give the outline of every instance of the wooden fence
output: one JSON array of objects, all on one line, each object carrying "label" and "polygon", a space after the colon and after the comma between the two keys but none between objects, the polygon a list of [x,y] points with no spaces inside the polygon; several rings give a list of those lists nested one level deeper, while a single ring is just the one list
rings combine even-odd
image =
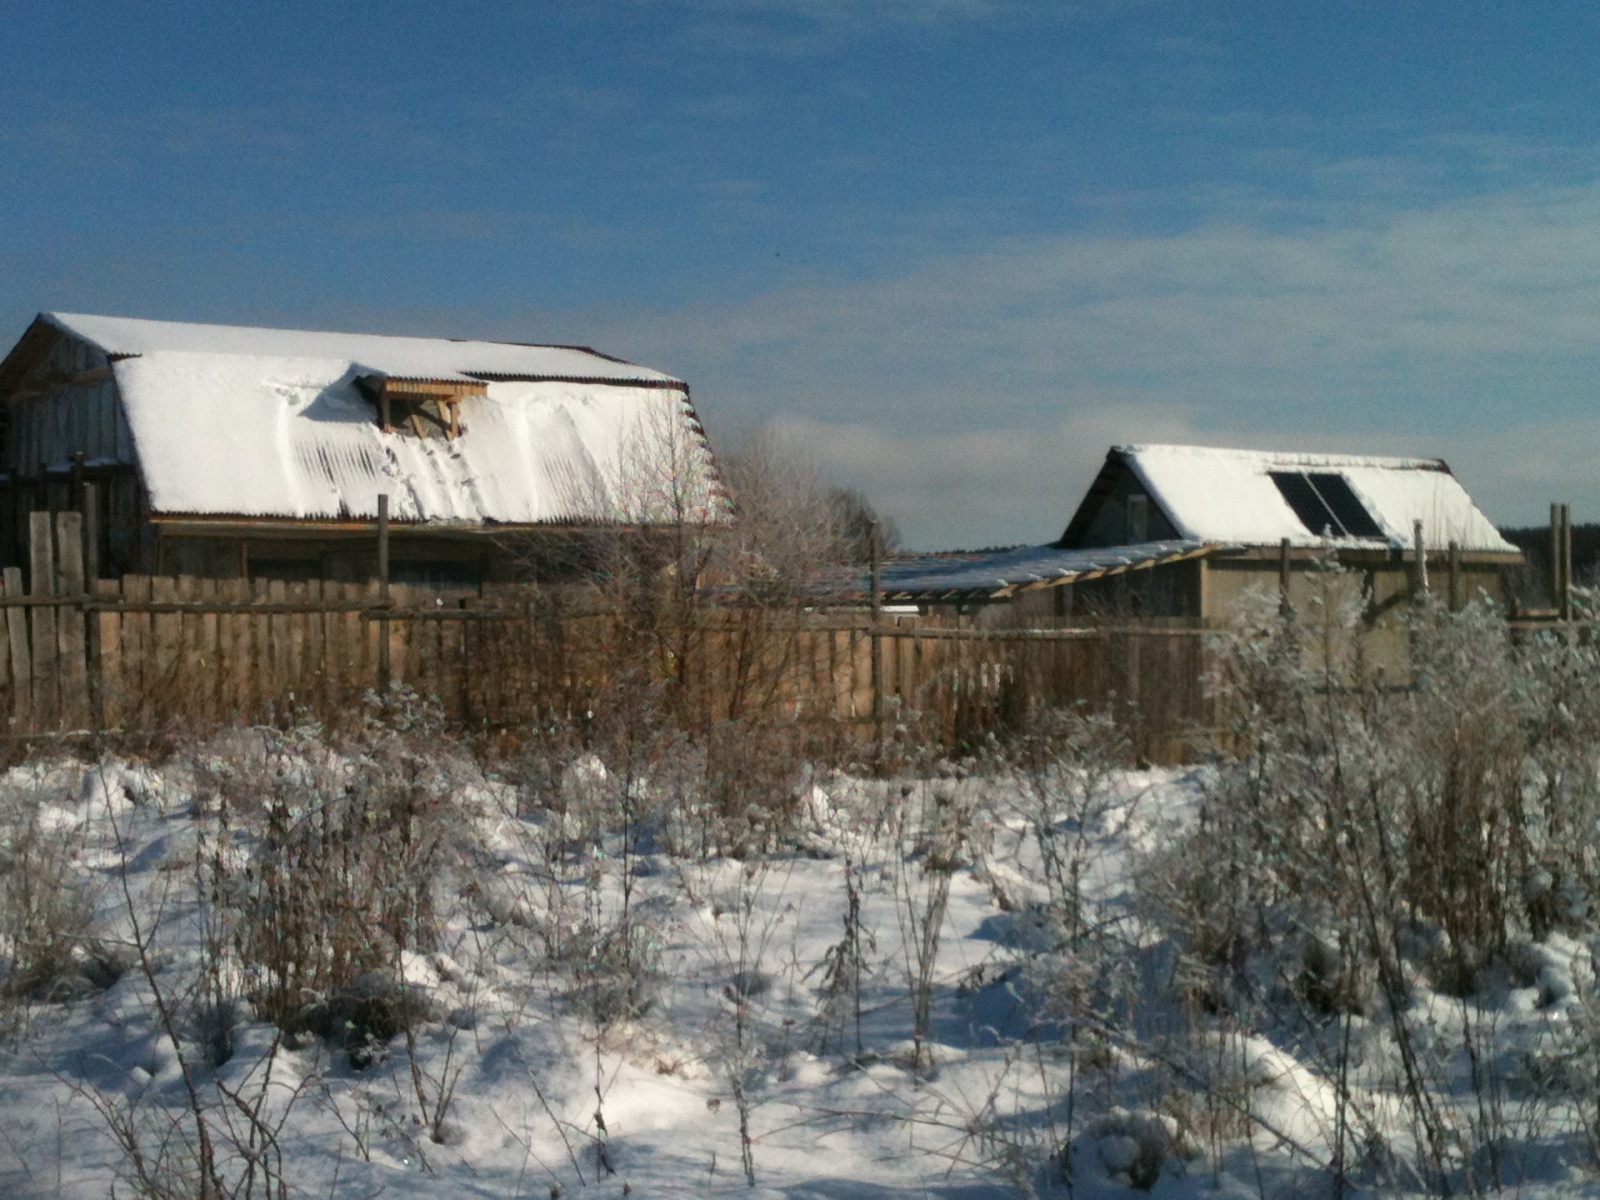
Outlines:
[{"label": "wooden fence", "polygon": [[693,726],[744,716],[871,739],[900,731],[956,749],[1043,704],[1113,708],[1129,726],[1140,754],[1159,761],[1178,758],[1214,720],[1202,687],[1205,648],[1198,626],[1036,624],[1028,628],[977,627],[963,619],[706,607],[675,623],[643,622],[621,611],[562,612],[551,606],[549,590],[511,584],[452,594],[399,585],[126,576],[119,580],[86,580],[79,513],[31,514],[31,570],[6,569],[0,579],[0,713],[12,736],[188,727],[280,717],[295,707],[326,718],[351,713],[368,693],[401,684],[437,701],[448,721],[467,729],[514,729],[554,717],[588,717],[620,702],[626,680],[671,681],[675,702]]}]

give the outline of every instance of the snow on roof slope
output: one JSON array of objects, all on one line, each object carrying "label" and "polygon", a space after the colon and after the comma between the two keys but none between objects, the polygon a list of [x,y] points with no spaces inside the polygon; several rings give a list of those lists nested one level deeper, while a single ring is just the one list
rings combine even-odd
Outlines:
[{"label": "snow on roof slope", "polygon": [[577,347],[523,345],[510,343],[184,323],[79,314],[47,313],[44,318],[59,328],[92,343],[112,355],[146,355],[171,352],[240,355],[251,357],[337,359],[365,368],[364,373],[379,373],[396,377],[454,380],[471,378],[473,374],[674,382],[671,376]]},{"label": "snow on roof slope", "polygon": [[1441,459],[1268,452],[1175,445],[1135,445],[1115,447],[1184,539],[1251,545],[1277,545],[1286,537],[1296,546],[1373,545],[1375,538],[1318,537],[1300,520],[1271,478],[1273,471],[1340,474],[1381,530],[1383,545],[1411,547],[1414,521],[1421,519],[1426,548],[1443,551],[1454,540],[1467,552],[1517,553],[1474,503]]},{"label": "snow on roof slope", "polygon": [[[464,433],[453,441],[379,429],[374,407],[354,382],[377,369],[439,377],[442,365],[525,374],[532,359],[444,357],[488,345],[247,330],[222,331],[241,335],[200,351],[174,349],[192,334],[110,342],[144,349],[112,366],[155,512],[177,514],[373,519],[379,493],[391,494],[391,514],[397,520],[462,523],[632,523],[714,518],[722,511],[710,452],[680,385],[642,387],[604,382],[488,382],[486,395],[465,395],[459,404]],[[358,349],[363,342],[405,344],[392,356],[247,353],[218,346]],[[587,364],[609,361],[577,352]],[[156,322],[116,322],[152,328]]]}]

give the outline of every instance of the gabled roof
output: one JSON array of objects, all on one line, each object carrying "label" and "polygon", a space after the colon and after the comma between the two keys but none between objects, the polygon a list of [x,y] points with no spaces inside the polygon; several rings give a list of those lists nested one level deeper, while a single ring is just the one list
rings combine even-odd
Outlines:
[{"label": "gabled roof", "polygon": [[1411,548],[1414,522],[1421,520],[1426,549],[1443,552],[1454,541],[1465,552],[1518,554],[1476,506],[1442,459],[1272,452],[1176,445],[1115,446],[1059,544],[1076,545],[1117,477],[1130,471],[1181,538],[1198,542],[1274,547],[1286,539],[1296,547],[1369,548]]},{"label": "gabled roof", "polygon": [[[45,325],[107,354],[155,514],[163,515],[372,519],[385,492],[396,520],[470,524],[632,524],[720,518],[725,508],[708,445],[683,384],[669,376],[582,348],[186,324],[69,314],[43,314],[29,334]],[[457,399],[463,433],[451,441],[380,429],[369,389],[382,380],[462,382]]]}]

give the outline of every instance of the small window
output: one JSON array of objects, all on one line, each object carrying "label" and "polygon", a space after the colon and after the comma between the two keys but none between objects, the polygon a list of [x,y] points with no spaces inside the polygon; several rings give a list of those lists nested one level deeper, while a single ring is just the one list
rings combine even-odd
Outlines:
[{"label": "small window", "polygon": [[1128,496],[1126,502],[1125,540],[1129,543],[1143,542],[1149,538],[1149,497],[1142,493]]},{"label": "small window", "polygon": [[1287,503],[1308,531],[1318,536],[1360,538],[1383,538],[1383,532],[1350,487],[1347,481],[1341,474],[1291,471],[1270,473],[1270,477]]}]

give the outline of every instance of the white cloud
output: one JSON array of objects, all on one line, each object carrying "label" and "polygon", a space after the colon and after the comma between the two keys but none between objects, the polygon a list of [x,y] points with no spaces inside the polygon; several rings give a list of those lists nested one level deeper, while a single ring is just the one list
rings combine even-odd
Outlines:
[{"label": "white cloud", "polygon": [[803,283],[723,306],[636,315],[605,336],[623,352],[688,376],[712,421],[778,418],[800,423],[820,456],[897,518],[915,545],[1031,540],[1057,533],[1110,441],[1202,440],[1218,444],[1333,447],[1445,455],[1496,519],[1530,522],[1552,497],[1600,508],[1600,424],[1584,414],[1600,411],[1600,185],[1504,193],[1295,228],[1240,224],[1203,226],[1168,236],[1055,236],[993,245],[982,253],[931,255],[913,269],[871,280]]}]

